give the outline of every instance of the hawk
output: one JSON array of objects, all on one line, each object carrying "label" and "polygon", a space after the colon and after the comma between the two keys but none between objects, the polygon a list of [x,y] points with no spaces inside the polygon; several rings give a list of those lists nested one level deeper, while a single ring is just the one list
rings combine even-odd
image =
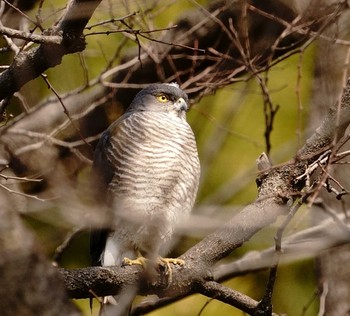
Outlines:
[{"label": "hawk", "polygon": [[192,130],[186,120],[186,112],[188,108],[188,96],[174,83],[170,84],[152,84],[137,94],[125,113],[106,130],[101,137],[95,151],[92,171],[99,201],[104,202],[112,212],[113,216],[110,229],[92,233],[90,247],[93,264],[105,266],[142,263],[146,260],[155,262],[159,259],[164,262],[183,263],[179,260],[159,257],[166,254],[176,227],[189,215],[194,205],[200,177],[200,167],[195,138]]}]

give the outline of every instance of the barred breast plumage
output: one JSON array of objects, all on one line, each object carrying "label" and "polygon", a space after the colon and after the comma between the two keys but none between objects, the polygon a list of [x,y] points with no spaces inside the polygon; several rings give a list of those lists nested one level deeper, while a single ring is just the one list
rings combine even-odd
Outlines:
[{"label": "barred breast plumage", "polygon": [[96,149],[93,168],[100,188],[99,193],[113,211],[115,215],[110,232],[100,233],[92,239],[91,250],[95,264],[110,265],[120,264],[124,257],[135,258],[139,251],[144,256],[151,259],[165,253],[174,231],[184,218],[189,215],[194,203],[198,187],[200,170],[196,143],[192,130],[186,121],[185,112],[187,108],[187,95],[175,85],[163,84],[154,84],[140,92],[135,98],[126,114],[113,123],[103,135]]},{"label": "barred breast plumage", "polygon": [[[113,201],[113,207],[118,209],[116,235],[120,235],[136,249],[141,251],[145,256],[165,251],[159,247],[166,245],[179,221],[190,213],[194,202],[198,184],[198,177],[199,165],[196,145],[192,131],[187,122],[181,118],[161,112],[137,112],[130,115],[110,130],[110,143],[106,153],[111,164],[115,166],[115,174],[108,188]],[[115,134],[115,129],[119,130]]]}]

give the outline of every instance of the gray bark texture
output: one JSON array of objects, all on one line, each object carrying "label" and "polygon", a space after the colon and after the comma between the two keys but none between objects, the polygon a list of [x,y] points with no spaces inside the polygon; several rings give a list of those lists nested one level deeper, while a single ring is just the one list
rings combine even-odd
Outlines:
[{"label": "gray bark texture", "polygon": [[[316,63],[313,87],[309,127],[310,133],[318,125],[329,108],[329,104],[335,104],[339,98],[344,78],[344,73],[348,68],[347,62],[348,46],[338,46],[335,48],[329,41],[322,39],[318,39],[317,44]],[[350,311],[350,274],[347,268],[348,262],[350,255],[350,248],[348,244],[344,244],[334,248],[321,252],[316,261],[316,272],[318,276],[319,286],[319,291],[325,296],[325,315],[335,316],[340,315],[348,315]],[[325,35],[331,38],[341,38],[345,40],[350,40],[350,34],[349,13],[343,15],[338,24],[333,25],[326,30]],[[324,204],[336,211],[339,215],[348,212],[350,200],[348,196],[344,196],[341,200],[334,199],[332,195],[324,191],[320,195]],[[350,170],[343,165],[335,165],[330,168],[329,172],[336,179],[346,188],[350,188]],[[315,207],[313,211],[313,221],[317,223],[321,222],[327,216],[320,208]],[[349,145],[345,143],[344,150],[350,150]]]}]

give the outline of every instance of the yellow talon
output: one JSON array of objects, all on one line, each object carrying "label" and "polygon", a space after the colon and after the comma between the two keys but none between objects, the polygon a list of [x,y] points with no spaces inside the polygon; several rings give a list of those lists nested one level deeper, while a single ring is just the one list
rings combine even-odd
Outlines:
[{"label": "yellow talon", "polygon": [[123,265],[139,265],[146,266],[147,260],[146,258],[141,256],[142,257],[139,257],[135,259],[124,258],[122,264]]},{"label": "yellow talon", "polygon": [[183,266],[185,263],[185,261],[181,259],[175,258],[165,258],[159,257],[158,259],[160,263],[160,264],[164,264],[168,266],[169,264],[173,264]]},{"label": "yellow talon", "polygon": [[[182,266],[185,264],[185,261],[181,259],[175,258],[166,258],[158,257],[156,262],[161,266],[166,268],[165,274],[168,276],[168,283],[170,284],[172,281],[172,271],[171,264]],[[149,260],[144,257],[141,256],[135,259],[124,258],[122,262],[122,266],[129,265],[140,265],[146,268]]]},{"label": "yellow talon", "polygon": [[168,284],[172,283],[172,277],[173,273],[170,264],[173,264],[183,266],[185,263],[185,261],[181,259],[173,258],[165,258],[159,257],[158,259],[159,265],[167,267],[166,268],[166,274],[168,277]]}]

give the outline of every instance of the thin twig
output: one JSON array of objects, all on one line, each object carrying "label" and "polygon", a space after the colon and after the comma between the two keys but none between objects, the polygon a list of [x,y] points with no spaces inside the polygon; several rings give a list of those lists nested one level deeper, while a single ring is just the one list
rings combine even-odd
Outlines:
[{"label": "thin twig", "polygon": [[6,0],[0,0],[4,2],[10,7],[24,17],[29,21],[35,25],[35,26],[40,27],[40,25],[37,25],[36,21],[30,18],[29,16],[19,9],[14,5],[8,1]]},{"label": "thin twig", "polygon": [[107,24],[116,22],[120,22],[128,18],[136,15],[140,13],[137,11],[136,11],[119,18],[113,18],[89,25],[85,27],[86,29],[90,30],[95,27],[100,26]]},{"label": "thin twig", "polygon": [[53,265],[58,266],[64,252],[70,244],[71,242],[74,238],[81,230],[81,228],[76,228],[74,229],[68,233],[62,243],[56,248],[52,259],[53,261]]},{"label": "thin twig", "polygon": [[75,122],[70,115],[70,114],[62,99],[54,88],[49,81],[46,75],[42,74],[41,76],[44,80],[48,86],[50,90],[54,93],[57,98],[70,122],[74,128],[77,132],[83,142],[92,150],[91,147],[91,145],[86,141],[84,137],[81,133],[79,128],[76,124]]},{"label": "thin twig", "polygon": [[7,191],[8,192],[12,194],[18,195],[33,199],[43,202],[48,201],[48,199],[44,199],[37,197],[39,196],[27,194],[22,192],[13,190],[9,188],[1,183],[0,182],[0,187]]}]

